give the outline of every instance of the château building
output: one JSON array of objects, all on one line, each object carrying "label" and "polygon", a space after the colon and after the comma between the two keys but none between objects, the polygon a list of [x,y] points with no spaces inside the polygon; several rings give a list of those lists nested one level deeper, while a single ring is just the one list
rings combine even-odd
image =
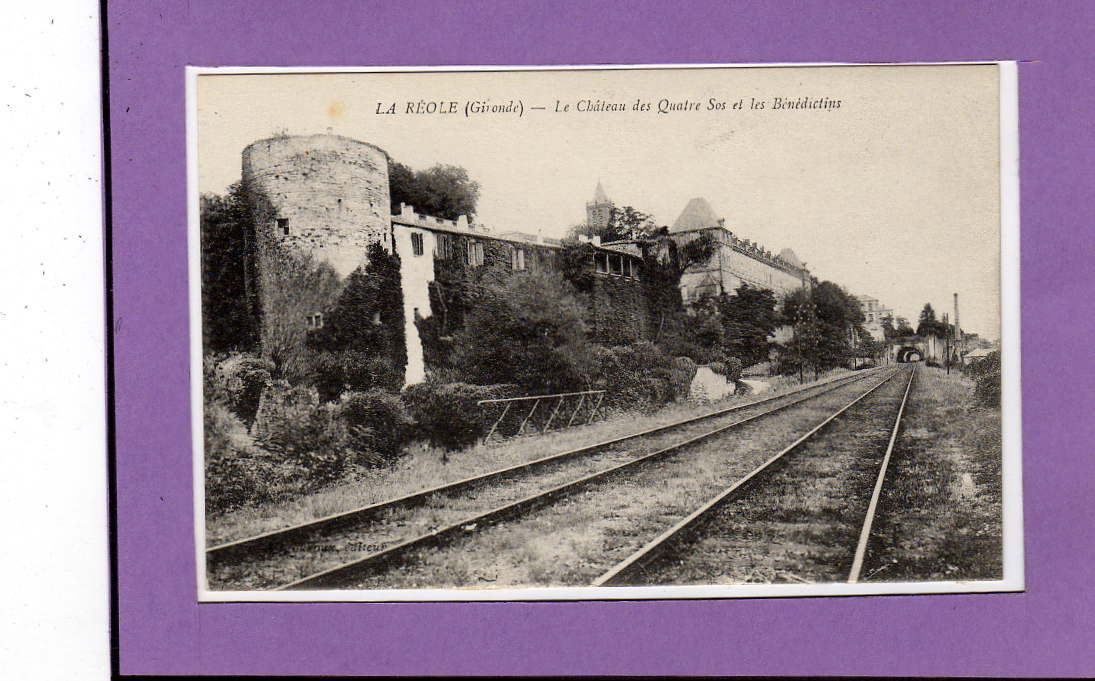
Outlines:
[{"label": "ch\u00e2teau building", "polygon": [[790,248],[785,248],[777,255],[755,242],[739,236],[726,227],[724,218],[717,216],[708,201],[700,196],[687,203],[669,231],[679,245],[704,235],[714,238],[716,245],[715,252],[708,261],[691,266],[682,277],[680,286],[683,299],[687,305],[708,296],[731,294],[742,284],[774,291],[778,298],[799,288],[811,286],[810,272]]}]

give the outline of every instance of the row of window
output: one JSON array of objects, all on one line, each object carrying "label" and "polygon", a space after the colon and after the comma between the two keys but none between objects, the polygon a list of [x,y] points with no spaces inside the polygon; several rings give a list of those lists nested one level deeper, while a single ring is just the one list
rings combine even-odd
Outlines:
[{"label": "row of window", "polygon": [[597,252],[594,256],[595,270],[599,273],[638,279],[640,266],[635,261],[623,255]]},{"label": "row of window", "polygon": [[[600,273],[639,279],[639,265],[632,259],[620,254],[596,253],[594,257],[596,271]],[[465,264],[473,267],[483,265],[485,260],[483,243],[476,240],[468,240],[463,254]],[[456,254],[455,239],[449,234],[437,234],[436,239],[436,257],[443,259],[452,259]],[[525,271],[528,267],[528,256],[525,249],[513,247],[510,252],[511,266],[512,271]],[[411,233],[412,252],[414,256],[423,256],[425,251],[422,233]]]},{"label": "row of window", "polygon": [[[617,254],[595,253],[595,269],[599,273],[635,278],[639,278],[639,266],[632,259]],[[484,243],[476,240],[468,240],[463,254],[465,264],[474,267],[483,265],[485,261]],[[450,260],[456,254],[455,239],[449,234],[437,234],[436,239],[436,257]],[[523,271],[527,269],[526,250],[518,248],[511,248],[511,268],[515,271]],[[411,232],[412,252],[414,256],[423,256],[425,251],[423,235],[419,232]],[[277,226],[284,236],[289,234],[289,218],[277,218]],[[321,318],[318,326],[322,326]]]},{"label": "row of window", "polygon": [[[308,329],[321,329],[324,325],[324,317],[322,313],[314,313],[305,317],[305,324]],[[382,324],[381,313],[377,311],[373,313],[371,321],[374,326],[378,326]]]},{"label": "row of window", "polygon": [[[473,267],[483,266],[485,260],[484,244],[476,240],[468,240],[461,254],[466,265]],[[435,256],[441,259],[451,259],[455,257],[458,251],[454,237],[447,234],[436,234]],[[412,232],[411,237],[412,252],[414,256],[423,256],[425,251],[422,233]],[[525,258],[523,250],[517,249],[513,256],[514,269],[524,269]]]}]

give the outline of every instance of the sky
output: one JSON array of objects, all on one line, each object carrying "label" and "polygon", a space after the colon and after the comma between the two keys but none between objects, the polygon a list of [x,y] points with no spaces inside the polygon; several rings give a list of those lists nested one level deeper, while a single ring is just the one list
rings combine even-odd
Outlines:
[{"label": "sky", "polygon": [[[585,218],[585,205],[599,180],[616,205],[630,205],[653,215],[658,224],[671,225],[690,198],[705,197],[733,232],[777,252],[789,246],[819,279],[836,281],[855,295],[870,295],[914,324],[924,303],[952,314],[952,293],[959,293],[962,328],[991,339],[999,339],[999,75],[995,65],[887,66],[267,74],[199,75],[197,93],[198,191],[220,193],[240,177],[241,151],[250,143],[278,132],[296,134],[335,133],[381,146],[393,159],[420,170],[438,163],[461,165],[482,185],[476,220],[498,232],[521,231],[559,237]],[[773,108],[776,100],[816,103],[816,108]],[[501,112],[473,113],[472,101],[502,108]],[[407,106],[428,112],[431,103],[456,113],[407,113]],[[598,102],[624,106],[624,111],[597,111]]]}]

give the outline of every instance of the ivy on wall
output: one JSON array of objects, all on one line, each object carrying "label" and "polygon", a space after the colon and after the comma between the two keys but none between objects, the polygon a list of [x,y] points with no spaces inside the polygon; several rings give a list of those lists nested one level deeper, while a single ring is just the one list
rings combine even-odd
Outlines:
[{"label": "ivy on wall", "polygon": [[387,359],[398,370],[400,383],[407,360],[402,287],[400,273],[401,263],[398,254],[388,252],[378,242],[368,246],[366,263],[350,274],[333,306],[324,313],[322,327],[307,331],[307,344],[310,349],[331,352],[350,351]]}]

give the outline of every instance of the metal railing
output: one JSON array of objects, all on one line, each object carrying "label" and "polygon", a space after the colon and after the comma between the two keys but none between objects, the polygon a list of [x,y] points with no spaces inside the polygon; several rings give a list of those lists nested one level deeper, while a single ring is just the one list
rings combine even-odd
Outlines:
[{"label": "metal railing", "polygon": [[[592,423],[599,411],[605,395],[605,390],[590,390],[566,393],[481,400],[476,403],[482,409],[490,409],[502,406],[502,411],[494,421],[483,441],[489,441],[496,433],[516,436],[527,432],[547,432],[554,423],[561,427],[570,427],[577,422]],[[573,409],[568,405],[568,401],[573,402]],[[545,404],[544,409],[540,409],[541,404]],[[561,425],[565,419],[565,426]]]}]

